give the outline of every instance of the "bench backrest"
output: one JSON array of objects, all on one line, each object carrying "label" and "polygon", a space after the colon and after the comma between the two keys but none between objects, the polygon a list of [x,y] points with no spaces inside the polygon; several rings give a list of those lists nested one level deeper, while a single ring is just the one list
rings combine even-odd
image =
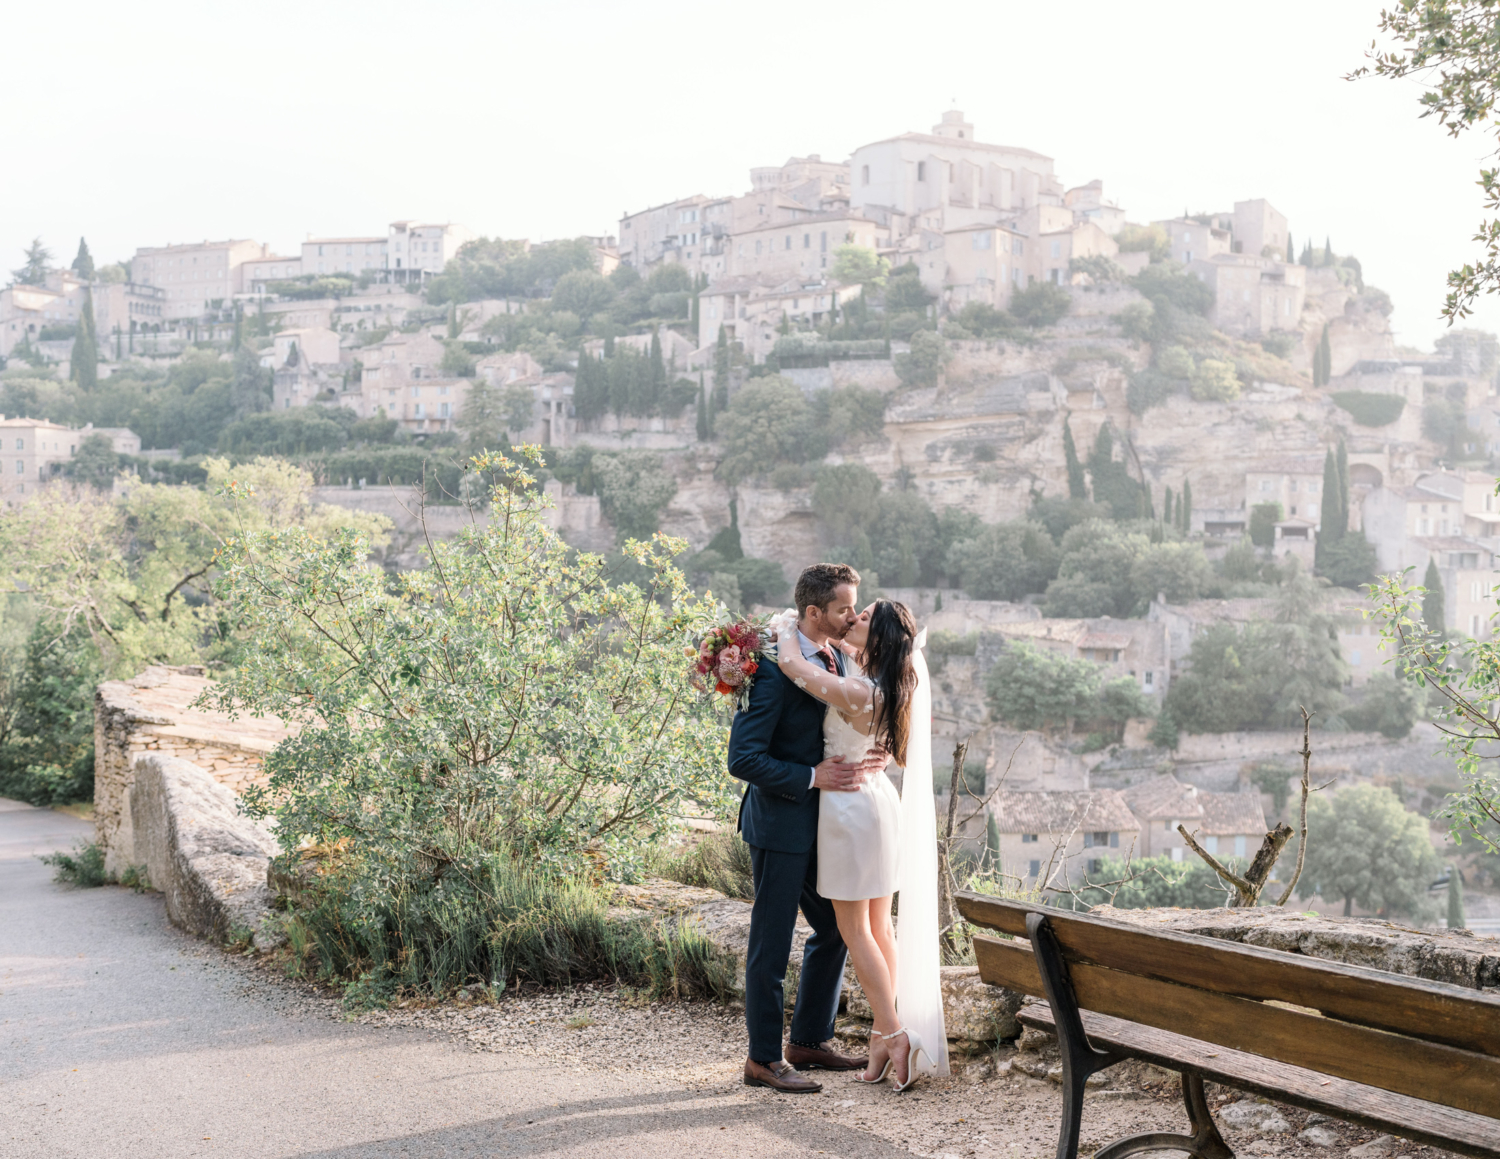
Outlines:
[{"label": "bench backrest", "polygon": [[[1060,946],[1079,1007],[1397,1093],[1485,1115],[1500,1116],[1500,995],[1226,941],[1143,927],[961,891],[954,899],[968,922],[1025,939],[1027,914],[1044,914]],[[1046,996],[1030,944],[977,935],[974,948],[983,981],[1039,997]]]}]

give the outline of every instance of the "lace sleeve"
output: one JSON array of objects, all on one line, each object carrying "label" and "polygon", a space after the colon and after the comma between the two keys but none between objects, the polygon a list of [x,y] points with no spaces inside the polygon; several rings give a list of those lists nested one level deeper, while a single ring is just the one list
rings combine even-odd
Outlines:
[{"label": "lace sleeve", "polygon": [[802,656],[795,625],[777,624],[777,658],[780,669],[796,686],[837,711],[852,723],[867,723],[873,717],[877,694],[872,684],[863,677],[838,675],[828,671],[821,665]]}]

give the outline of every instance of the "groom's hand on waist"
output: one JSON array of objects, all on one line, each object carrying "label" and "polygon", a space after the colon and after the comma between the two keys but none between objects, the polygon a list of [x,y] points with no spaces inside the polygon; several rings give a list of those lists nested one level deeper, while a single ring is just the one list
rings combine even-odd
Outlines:
[{"label": "groom's hand on waist", "polygon": [[814,767],[813,787],[827,791],[858,791],[869,777],[863,762],[853,763],[847,761],[843,755],[836,755],[825,759]]}]

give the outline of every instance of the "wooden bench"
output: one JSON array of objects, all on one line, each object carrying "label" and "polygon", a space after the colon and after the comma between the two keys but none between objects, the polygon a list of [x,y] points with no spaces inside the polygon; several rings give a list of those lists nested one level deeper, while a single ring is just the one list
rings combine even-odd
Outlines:
[{"label": "wooden bench", "polygon": [[1057,1159],[1077,1159],[1086,1078],[1127,1058],[1144,1060],[1180,1073],[1192,1135],[1158,1132],[1124,1138],[1095,1152],[1096,1159],[1114,1159],[1149,1150],[1181,1150],[1204,1159],[1233,1159],[1216,1127],[1202,1090],[1205,1079],[1459,1153],[1489,1159],[1500,1157],[1500,995],[1282,952],[962,892],[954,900],[969,923],[1027,940],[974,936],[979,975],[987,983],[1048,1000],[1024,1007],[1017,1017],[1025,1025],[1055,1033],[1061,1049],[1064,1104]]}]

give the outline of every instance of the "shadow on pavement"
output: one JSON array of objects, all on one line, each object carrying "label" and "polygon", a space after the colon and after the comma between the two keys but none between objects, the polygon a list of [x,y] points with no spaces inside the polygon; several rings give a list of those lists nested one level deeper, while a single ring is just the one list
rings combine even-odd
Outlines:
[{"label": "shadow on pavement", "polygon": [[[565,1152],[680,1157],[734,1156],[751,1149],[761,1159],[781,1155],[827,1154],[862,1159],[910,1159],[911,1152],[858,1129],[794,1113],[790,1106],[725,1104],[723,1095],[679,1091],[563,1104],[558,1107],[449,1128],[301,1153],[294,1159],[439,1159],[450,1156],[526,1156]],[[780,1137],[786,1147],[767,1150],[765,1135]],[[763,1137],[750,1144],[745,1132],[757,1132]],[[789,1098],[815,1099],[821,1096],[785,1096]]]}]

